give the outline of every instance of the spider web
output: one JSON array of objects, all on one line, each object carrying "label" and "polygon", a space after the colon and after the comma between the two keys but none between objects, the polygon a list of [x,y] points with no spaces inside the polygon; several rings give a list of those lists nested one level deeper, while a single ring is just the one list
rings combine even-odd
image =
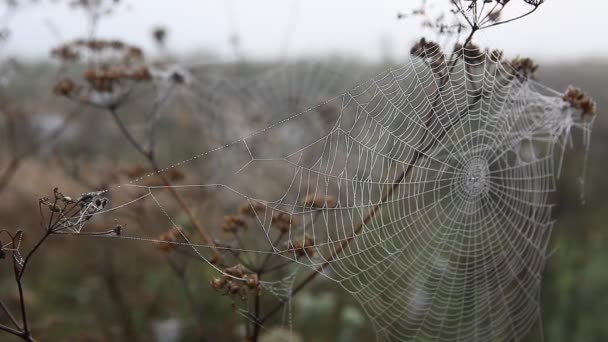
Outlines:
[{"label": "spider web", "polygon": [[[175,167],[197,169],[221,164],[221,178],[187,180],[172,188],[195,201],[213,192],[214,202],[198,211],[211,227],[220,225],[220,218],[209,217],[205,212],[223,212],[244,202],[264,204],[264,209],[255,213],[256,248],[247,249],[222,246],[216,249],[279,256],[306,266],[344,287],[362,305],[380,340],[478,341],[519,340],[528,333],[540,316],[539,297],[541,276],[547,257],[547,246],[552,228],[550,195],[555,191],[555,178],[560,171],[562,155],[571,138],[571,128],[581,128],[587,144],[593,120],[584,120],[558,93],[520,74],[491,53],[463,49],[453,64],[438,50],[426,50],[423,58],[413,58],[405,65],[391,68],[345,92],[322,102],[222,146],[167,167],[163,173]],[[164,187],[145,185],[150,175],[110,189],[115,201],[125,203],[103,212],[120,210],[135,202],[147,201],[155,214],[169,225],[185,229],[176,206]],[[275,244],[272,218],[278,213],[289,215],[291,226],[285,243]],[[314,252],[303,256],[288,247],[311,236]],[[311,196],[336,198],[336,205],[315,207],[302,204]],[[194,243],[186,238],[184,244],[194,249],[202,259],[209,262],[210,245]],[[126,231],[120,238],[159,242],[153,237]],[[217,113],[235,104],[229,101],[213,101]]]}]

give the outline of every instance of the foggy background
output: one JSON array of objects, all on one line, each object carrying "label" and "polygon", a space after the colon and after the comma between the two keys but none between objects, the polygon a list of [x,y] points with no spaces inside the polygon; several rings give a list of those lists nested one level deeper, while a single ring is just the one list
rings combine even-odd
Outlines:
[{"label": "foggy background", "polygon": [[[173,51],[190,55],[206,53],[228,58],[234,57],[234,50],[231,45],[231,37],[238,37],[241,53],[251,58],[281,58],[287,56],[316,56],[330,53],[347,54],[370,60],[389,57],[394,59],[406,55],[412,42],[422,34],[418,20],[397,20],[397,12],[409,12],[421,3],[416,0],[379,0],[375,1],[325,0],[173,0],[129,0],[112,16],[101,21],[97,33],[102,37],[121,37],[127,41],[141,42],[147,50],[151,50],[150,31],[153,26],[165,26],[169,32],[169,48]],[[608,38],[605,24],[608,2],[599,0],[549,0],[533,15],[514,24],[480,31],[476,37],[478,44],[507,50],[509,55],[526,55],[546,61],[563,60],[599,59],[608,56]],[[84,16],[54,2],[43,2],[10,16],[7,22],[12,31],[11,38],[4,51],[8,54],[37,58],[46,57],[50,48],[65,40],[79,36],[88,29]],[[448,0],[433,1],[435,7],[445,6]],[[434,33],[426,32],[426,37],[435,38]]]}]

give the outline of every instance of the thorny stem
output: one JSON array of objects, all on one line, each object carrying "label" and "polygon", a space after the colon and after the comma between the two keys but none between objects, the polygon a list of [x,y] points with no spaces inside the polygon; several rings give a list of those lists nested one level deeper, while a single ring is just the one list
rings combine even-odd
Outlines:
[{"label": "thorny stem", "polygon": [[109,108],[111,115],[121,132],[130,143],[138,152],[144,156],[152,167],[155,173],[159,176],[166,187],[201,236],[204,243],[211,245],[211,250],[217,260],[221,260],[221,255],[215,247],[214,241],[206,230],[196,218],[190,208],[164,175],[156,160],[152,151],[147,151],[132,135],[126,127],[118,115],[116,109],[117,108],[113,108]]}]

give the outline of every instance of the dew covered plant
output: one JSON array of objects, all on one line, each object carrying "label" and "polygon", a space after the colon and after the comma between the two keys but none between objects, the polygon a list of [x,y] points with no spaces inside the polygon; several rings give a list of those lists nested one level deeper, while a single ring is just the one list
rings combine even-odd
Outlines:
[{"label": "dew covered plant", "polygon": [[[71,198],[58,189],[38,202],[42,237],[29,248],[23,248],[24,230],[3,230],[1,255],[12,267],[20,301],[16,312],[0,302],[10,324],[0,326],[3,331],[29,341],[34,337],[23,286],[26,267],[46,240],[67,235],[121,239],[130,244],[144,243],[168,266],[188,304],[188,315],[197,320],[197,338],[209,337],[210,319],[205,302],[192,285],[190,266],[206,269],[204,291],[227,298],[225,302],[241,321],[239,338],[258,342],[268,326],[280,324],[288,331],[294,330],[294,299],[302,290],[324,280],[348,292],[365,313],[378,340],[403,341],[521,341],[541,319],[540,287],[553,225],[552,200],[566,147],[577,133],[588,147],[597,106],[581,89],[570,87],[564,94],[534,80],[538,65],[528,57],[508,57],[508,52],[483,48],[474,44],[476,32],[525,18],[540,8],[544,1],[450,0],[446,13],[437,13],[429,1],[398,18],[417,20],[449,44],[421,38],[410,48],[410,59],[345,87],[321,66],[303,63],[285,66],[298,82],[302,73],[313,69],[319,77],[306,84],[315,93],[305,99],[305,92],[273,70],[258,77],[238,79],[230,70],[180,66],[168,60],[150,61],[140,47],[120,40],[99,38],[95,33],[96,24],[120,1],[75,1],[72,5],[87,12],[91,35],[58,45],[50,54],[61,66],[52,93],[80,110],[89,109],[110,123],[135,161],[90,191]],[[182,157],[173,156],[164,129],[169,106],[180,107],[177,97],[186,98],[205,127],[214,146]],[[143,126],[130,123],[133,103],[144,100]],[[252,130],[245,130],[259,114],[284,112]],[[167,49],[167,31],[156,27],[152,35],[161,50]],[[124,331],[136,336],[126,320]],[[244,74],[256,72],[237,65]]]}]

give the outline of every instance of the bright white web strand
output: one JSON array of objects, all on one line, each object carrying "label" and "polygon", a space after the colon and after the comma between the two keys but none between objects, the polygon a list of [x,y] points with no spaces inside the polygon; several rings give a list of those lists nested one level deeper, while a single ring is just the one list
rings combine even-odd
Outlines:
[{"label": "bright white web strand", "polygon": [[[291,231],[290,240],[296,241],[306,234],[313,235],[317,252],[313,258],[295,260],[314,269],[327,263],[324,275],[339,283],[359,301],[373,324],[380,339],[395,340],[470,341],[517,340],[524,337],[539,316],[539,285],[546,257],[546,248],[552,225],[548,195],[555,191],[555,155],[561,153],[573,127],[580,127],[589,132],[592,122],[578,121],[577,115],[557,94],[515,74],[504,63],[497,63],[490,55],[472,56],[469,50],[449,75],[450,81],[435,100],[432,94],[440,86],[439,74],[420,59],[413,59],[407,66],[394,68],[321,105],[306,110],[250,136],[177,164],[182,165],[200,160],[241,155],[246,162],[224,171],[229,177],[221,184],[194,184],[175,186],[176,190],[212,187],[241,199],[266,203],[270,212],[282,211],[302,218],[302,226]],[[301,146],[285,154],[281,148],[276,157],[268,157],[277,138],[290,138],[280,131],[322,113],[327,108],[338,111],[337,120],[325,131],[313,131],[307,136],[294,136],[287,146]],[[383,205],[381,211],[358,231],[352,230],[382,198],[416,153],[422,154],[409,176]],[[337,208],[321,210],[301,207],[302,199],[311,194],[335,196],[338,200]],[[260,219],[260,241],[270,241],[270,220]],[[257,188],[271,183],[278,192],[267,194],[248,183],[254,178]],[[341,243],[353,238],[343,252],[331,257]],[[440,57],[437,51],[426,51],[429,60]],[[261,158],[248,147],[254,146],[265,155]],[[162,187],[144,187],[153,193]],[[278,253],[285,250],[283,246],[273,246]],[[279,255],[296,259],[292,252]],[[272,179],[265,184],[263,174]]]}]

